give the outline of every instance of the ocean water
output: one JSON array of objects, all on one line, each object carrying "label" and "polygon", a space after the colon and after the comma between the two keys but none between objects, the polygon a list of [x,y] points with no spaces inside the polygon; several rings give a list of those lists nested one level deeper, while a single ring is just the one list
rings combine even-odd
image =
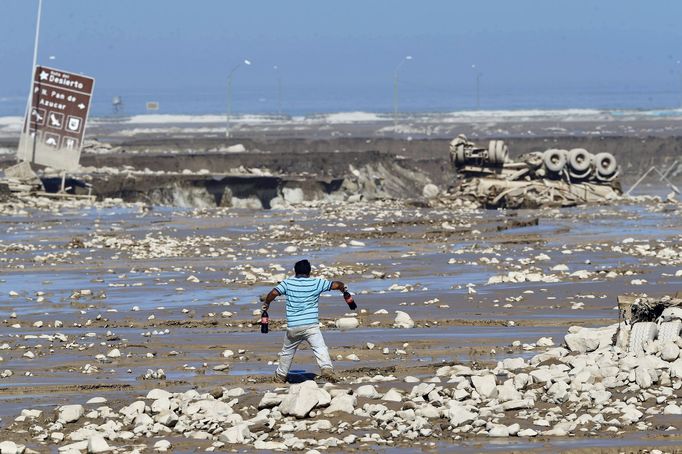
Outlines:
[{"label": "ocean water", "polygon": [[[510,90],[481,88],[477,103],[475,89],[466,91],[444,87],[418,86],[411,84],[399,87],[398,109],[402,113],[433,113],[476,110],[553,110],[576,109],[620,110],[653,110],[668,111],[682,106],[682,91],[665,90],[619,89],[562,89]],[[393,113],[393,85],[374,86],[309,87],[284,84],[280,93],[276,86],[258,87],[245,87],[235,83],[233,87],[232,102],[232,114],[280,114],[288,116],[306,116],[325,113],[358,111],[382,113]],[[224,115],[227,110],[227,87],[201,87],[170,89],[143,88],[130,90],[96,87],[91,108],[91,116],[101,117],[138,115],[148,113],[198,115]],[[25,108],[26,95],[21,92],[8,95],[0,95],[0,116],[22,116]],[[123,106],[118,112],[111,106],[114,96],[122,97]],[[159,111],[146,112],[147,101],[159,102]]]}]

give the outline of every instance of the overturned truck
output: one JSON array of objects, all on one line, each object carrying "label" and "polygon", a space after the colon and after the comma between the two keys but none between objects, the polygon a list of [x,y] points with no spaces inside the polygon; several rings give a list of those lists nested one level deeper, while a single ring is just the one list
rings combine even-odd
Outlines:
[{"label": "overturned truck", "polygon": [[490,140],[487,148],[478,147],[462,134],[450,142],[450,159],[458,173],[458,181],[454,188],[454,196],[478,203],[486,208],[521,208],[566,207],[589,203],[597,203],[619,197],[622,193],[618,177],[620,169],[614,156],[609,153],[593,154],[580,147],[571,150],[551,149],[527,153],[514,160],[510,159],[507,145],[502,140]]}]

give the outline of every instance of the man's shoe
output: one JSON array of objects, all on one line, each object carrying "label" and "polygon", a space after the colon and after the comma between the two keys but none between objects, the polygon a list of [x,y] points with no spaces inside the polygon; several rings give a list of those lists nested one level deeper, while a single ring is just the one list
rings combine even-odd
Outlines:
[{"label": "man's shoe", "polygon": [[321,371],[321,377],[325,380],[330,383],[337,383],[338,379],[332,368],[323,368]]},{"label": "man's shoe", "polygon": [[287,379],[288,377],[284,375],[282,375],[276,372],[274,375],[274,377],[273,381],[276,383],[283,384],[287,383]]}]

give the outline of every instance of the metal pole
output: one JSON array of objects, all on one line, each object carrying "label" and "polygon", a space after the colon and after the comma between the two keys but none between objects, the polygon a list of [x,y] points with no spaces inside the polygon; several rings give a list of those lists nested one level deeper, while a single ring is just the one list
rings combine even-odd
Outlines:
[{"label": "metal pole", "polygon": [[674,192],[679,195],[680,193],[679,189],[664,175],[656,168],[653,169],[660,175],[661,179],[662,179],[667,182]]},{"label": "metal pole", "polygon": [[282,84],[281,77],[278,72],[278,80],[277,78],[278,86],[278,113],[281,118],[282,114]]},{"label": "metal pole", "polygon": [[402,65],[407,61],[411,60],[412,56],[409,55],[404,57],[396,67],[394,72],[393,91],[393,108],[394,126],[394,130],[397,130],[398,116],[399,92],[398,94],[399,86],[399,71]]},{"label": "metal pole", "polygon": [[653,166],[646,171],[635,183],[625,194],[625,196],[629,196],[632,191],[644,180],[649,173],[655,169]]},{"label": "metal pole", "polygon": [[394,75],[393,92],[393,101],[394,131],[397,131],[398,115],[398,76],[399,78],[398,71],[397,67]]},{"label": "metal pole", "polygon": [[230,135],[231,109],[232,110],[232,71],[228,77],[227,98],[227,104],[226,123],[226,127],[225,136],[227,139]]},{"label": "metal pole", "polygon": [[[32,64],[30,80],[30,85],[28,97],[26,105],[26,111],[25,124],[22,133],[27,134],[30,129],[31,117],[31,102],[33,94],[35,69],[37,65],[37,57],[39,45],[39,39],[42,9],[42,0],[38,0],[38,5],[34,43],[33,59]],[[35,158],[35,147],[36,137],[34,136],[32,141],[33,145],[33,151],[32,162]]]},{"label": "metal pole", "polygon": [[665,175],[660,178],[659,177],[659,181],[663,181],[663,178],[668,176],[669,173],[677,166],[678,162],[676,159],[671,166],[662,174]]},{"label": "metal pole", "polygon": [[64,171],[62,172],[61,187],[61,193],[65,193],[65,185],[66,171]]}]

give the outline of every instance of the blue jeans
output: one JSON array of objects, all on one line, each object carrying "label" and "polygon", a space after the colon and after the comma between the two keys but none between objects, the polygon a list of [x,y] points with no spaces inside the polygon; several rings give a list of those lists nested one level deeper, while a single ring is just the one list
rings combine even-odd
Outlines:
[{"label": "blue jeans", "polygon": [[285,336],[282,350],[279,354],[279,364],[276,373],[282,376],[286,376],[290,369],[295,354],[301,342],[305,341],[310,345],[320,369],[333,368],[328,350],[319,327],[315,324],[295,327],[287,329]]}]

